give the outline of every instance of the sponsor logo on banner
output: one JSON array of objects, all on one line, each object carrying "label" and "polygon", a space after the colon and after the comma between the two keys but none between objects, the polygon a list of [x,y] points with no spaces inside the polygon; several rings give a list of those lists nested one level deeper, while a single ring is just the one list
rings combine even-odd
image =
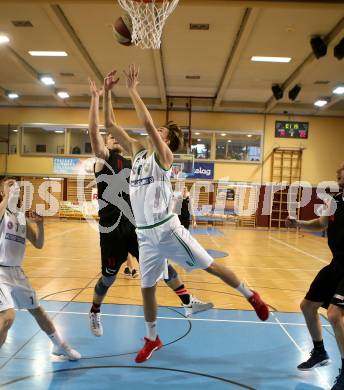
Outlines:
[{"label": "sponsor logo on banner", "polygon": [[89,175],[93,175],[93,170],[95,159],[91,158],[87,159],[74,158],[60,157],[54,157],[53,162],[53,174],[67,174],[76,175],[80,174]]},{"label": "sponsor logo on banner", "polygon": [[194,168],[193,173],[191,177],[193,178],[204,179],[213,179],[214,177],[214,163],[207,163],[195,162],[194,164]]}]

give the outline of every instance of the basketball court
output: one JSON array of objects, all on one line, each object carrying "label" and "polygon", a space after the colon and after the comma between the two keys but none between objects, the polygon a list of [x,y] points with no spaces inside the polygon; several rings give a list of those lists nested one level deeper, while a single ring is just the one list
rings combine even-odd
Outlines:
[{"label": "basketball court", "polygon": [[[332,258],[325,234],[285,228],[285,219],[290,215],[302,220],[314,219],[322,202],[317,193],[336,193],[336,171],[344,159],[344,61],[344,2],[337,0],[322,1],[300,0],[278,1],[192,0],[166,1],[106,0],[0,1],[0,174],[16,178],[22,185],[21,198],[25,208],[45,213],[45,241],[42,250],[27,244],[23,267],[42,304],[62,335],[83,357],[76,362],[50,355],[51,343],[27,311],[17,309],[14,323],[0,352],[0,389],[69,389],[217,389],[302,390],[331,389],[341,363],[341,357],[326,310],[320,309],[324,342],[332,364],[309,371],[299,371],[296,366],[308,358],[313,345],[299,306],[315,276]],[[134,359],[145,334],[140,278],[126,278],[122,267],[101,308],[104,336],[95,338],[90,331],[89,316],[95,286],[101,274],[98,223],[97,189],[93,174],[94,159],[88,129],[88,112],[90,104],[89,77],[100,87],[107,72],[116,68],[121,78],[113,93],[113,104],[117,120],[135,139],[144,140],[148,135],[135,114],[122,73],[132,62],[140,66],[140,92],[157,125],[173,120],[183,128],[185,146],[175,154],[172,169],[172,184],[177,194],[187,187],[194,202],[197,225],[189,230],[219,264],[228,266],[253,289],[259,292],[270,308],[270,318],[264,322],[260,321],[245,298],[208,273],[198,270],[188,273],[176,264],[177,270],[190,293],[205,302],[213,302],[213,309],[187,317],[178,297],[161,281],[157,287],[159,335],[165,345],[143,364],[136,364]],[[106,130],[100,113],[100,135],[106,140]]]}]

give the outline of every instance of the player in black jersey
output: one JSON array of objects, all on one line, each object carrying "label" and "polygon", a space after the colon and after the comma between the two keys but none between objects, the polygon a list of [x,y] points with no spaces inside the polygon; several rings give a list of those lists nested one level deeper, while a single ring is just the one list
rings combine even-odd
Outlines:
[{"label": "player in black jersey", "polygon": [[[90,88],[92,96],[89,119],[89,133],[93,151],[97,159],[94,168],[97,184],[99,208],[99,223],[102,271],[102,275],[95,286],[92,306],[89,314],[91,331],[96,336],[101,336],[103,332],[100,315],[100,307],[109,288],[114,282],[121,266],[126,260],[129,253],[139,260],[139,250],[129,195],[129,180],[131,165],[131,161],[122,157],[123,149],[111,134],[107,134],[106,145],[99,131],[99,99],[102,92],[96,88],[95,84],[90,80]],[[165,281],[168,286],[175,291],[182,303],[187,316],[212,308],[212,304],[203,302],[190,295],[176,271],[170,264],[168,270],[168,275]],[[109,104],[111,104],[111,96],[109,96]]]},{"label": "player in black jersey", "polygon": [[[305,318],[314,346],[309,359],[298,366],[299,370],[310,370],[313,368],[327,364],[329,361],[329,357],[324,347],[321,324],[318,310],[321,306],[327,309],[328,318],[333,328],[339,350],[341,354],[342,364],[339,375],[336,380],[332,390],[340,390],[344,389],[344,163],[337,171],[337,179],[340,192],[327,202],[323,212],[326,211],[326,215],[310,221],[300,221],[289,217],[286,222],[287,227],[298,227],[310,230],[323,230],[327,228],[328,244],[332,253],[333,257],[332,261],[320,271],[312,283],[309,290],[300,306]],[[334,213],[331,211],[335,209]]]},{"label": "player in black jersey", "polygon": [[187,229],[189,229],[190,225],[190,219],[192,219],[192,226],[196,228],[196,219],[194,214],[194,210],[193,206],[192,201],[188,193],[187,187],[183,187],[182,191],[180,196],[175,196],[174,199],[174,212],[177,214],[180,221],[183,226]]}]

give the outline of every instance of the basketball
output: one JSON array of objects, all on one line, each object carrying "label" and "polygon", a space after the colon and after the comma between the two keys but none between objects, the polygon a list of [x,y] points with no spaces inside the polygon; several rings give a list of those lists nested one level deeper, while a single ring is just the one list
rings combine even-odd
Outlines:
[{"label": "basketball", "polygon": [[126,46],[130,46],[132,44],[131,40],[132,26],[132,22],[130,17],[127,13],[117,19],[113,25],[113,29],[116,40],[121,44]]}]

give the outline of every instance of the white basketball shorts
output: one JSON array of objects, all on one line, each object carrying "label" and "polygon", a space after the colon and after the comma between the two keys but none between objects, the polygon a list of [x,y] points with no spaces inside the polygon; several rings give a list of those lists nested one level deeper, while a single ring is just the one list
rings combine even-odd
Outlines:
[{"label": "white basketball shorts", "polygon": [[213,259],[206,251],[191,235],[188,230],[181,225],[179,218],[175,215],[170,219],[163,223],[150,228],[140,228],[136,229],[139,246],[139,260],[141,279],[141,287],[146,288],[154,286],[158,280],[162,277],[166,268],[166,259],[170,259],[181,266],[188,271],[195,269],[206,269],[212,264]]},{"label": "white basketball shorts", "polygon": [[21,267],[10,267],[0,266],[0,312],[11,308],[26,309],[34,309],[38,307],[39,303],[37,299],[36,293],[32,287],[28,279],[24,273]]}]

